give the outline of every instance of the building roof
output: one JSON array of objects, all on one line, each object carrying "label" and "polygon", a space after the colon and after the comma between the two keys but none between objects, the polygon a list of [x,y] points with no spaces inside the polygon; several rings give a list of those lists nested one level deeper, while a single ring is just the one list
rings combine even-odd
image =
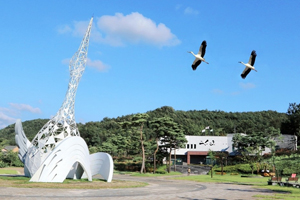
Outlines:
[{"label": "building roof", "polygon": [[18,147],[16,146],[6,146],[1,150],[4,151],[2,150],[7,151],[13,151],[17,149],[18,151]]}]

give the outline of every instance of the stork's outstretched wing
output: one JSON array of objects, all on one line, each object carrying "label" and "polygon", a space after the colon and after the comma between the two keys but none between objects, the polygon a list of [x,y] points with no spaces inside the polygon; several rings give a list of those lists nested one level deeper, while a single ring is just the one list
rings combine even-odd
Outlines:
[{"label": "stork's outstretched wing", "polygon": [[193,63],[192,65],[192,69],[195,70],[196,70],[199,65],[200,65],[201,62],[202,61],[196,58]]},{"label": "stork's outstretched wing", "polygon": [[203,58],[205,54],[207,45],[206,41],[204,40],[201,45],[199,49],[199,50],[198,54]]},{"label": "stork's outstretched wing", "polygon": [[250,73],[251,69],[247,67],[246,67],[242,73],[241,76],[244,80],[249,73]]},{"label": "stork's outstretched wing", "polygon": [[248,63],[252,66],[254,66],[255,60],[257,55],[255,50],[254,49],[251,53],[249,60],[249,62]]}]

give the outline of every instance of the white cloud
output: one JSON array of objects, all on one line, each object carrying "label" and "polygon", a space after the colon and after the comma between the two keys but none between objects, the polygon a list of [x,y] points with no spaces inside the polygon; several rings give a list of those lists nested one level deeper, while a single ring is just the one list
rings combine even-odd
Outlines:
[{"label": "white cloud", "polygon": [[72,30],[70,26],[66,25],[58,27],[58,30],[57,28],[58,33],[63,34],[70,32],[72,32]]},{"label": "white cloud", "polygon": [[11,117],[10,117],[0,110],[0,129],[4,128],[9,125],[13,123],[15,123],[16,119]]},{"label": "white cloud", "polygon": [[175,10],[179,10],[182,6],[181,4],[178,4],[175,6]]},{"label": "white cloud", "polygon": [[217,95],[228,95],[235,96],[239,95],[245,90],[247,90],[252,89],[256,87],[253,83],[241,83],[243,82],[239,83],[240,88],[243,88],[239,90],[241,91],[224,92],[223,90],[219,89],[213,89],[212,92],[213,93]]},{"label": "white cloud", "polygon": [[39,108],[34,108],[31,106],[27,104],[22,104],[10,103],[10,106],[17,110],[22,111],[27,111],[29,112],[38,114],[42,112],[41,111]]},{"label": "white cloud", "polygon": [[149,18],[144,17],[143,15],[137,12],[134,12],[125,16],[121,13],[117,13],[113,16],[106,15],[99,18],[97,24],[102,31],[106,33],[106,38],[110,41],[115,41],[122,44],[125,42],[138,43],[142,42],[152,44],[159,46],[171,46],[179,44],[181,42],[177,38],[165,24],[161,23],[157,24]]},{"label": "white cloud", "polygon": [[68,65],[69,65],[70,61],[70,58],[66,58],[61,61],[63,63],[61,64]]},{"label": "white cloud", "polygon": [[10,109],[8,108],[0,107],[0,112],[10,112]]},{"label": "white cloud", "polygon": [[76,36],[82,37],[85,33],[89,24],[89,21],[74,21],[74,29],[72,33],[75,37]]},{"label": "white cloud", "polygon": [[40,114],[41,112],[42,111],[38,108],[34,108],[31,106],[27,104],[23,104],[9,103],[10,106],[8,108],[2,107],[0,107],[0,129],[5,127],[13,123],[15,123],[16,119],[21,116],[22,112],[29,112],[35,114]]},{"label": "white cloud", "polygon": [[103,61],[97,60],[93,60],[92,62],[92,60],[88,58],[87,61],[87,66],[91,67],[99,71],[107,71],[109,68],[110,67],[102,62]]},{"label": "white cloud", "polygon": [[246,89],[251,89],[257,87],[252,83],[241,83],[239,84],[241,88]]},{"label": "white cloud", "polygon": [[198,11],[190,7],[187,7],[186,9],[185,7],[184,14],[194,15],[198,15],[200,13]]},{"label": "white cloud", "polygon": [[214,89],[212,92],[215,94],[221,95],[225,93],[221,90],[219,89]]},{"label": "white cloud", "polygon": [[57,32],[60,34],[66,34],[71,33],[73,36],[82,37],[85,33],[89,23],[89,21],[73,21],[73,25],[72,26],[68,25],[62,25],[57,28]]},{"label": "white cloud", "polygon": [[239,95],[241,93],[237,91],[229,93],[234,96]]},{"label": "white cloud", "polygon": [[[66,34],[70,33],[74,36],[79,37],[83,37],[85,33],[89,23],[89,19],[88,21],[73,21],[73,22],[72,26],[68,25],[62,25],[57,28],[57,32],[60,34]],[[93,29],[92,30],[93,32]]]},{"label": "white cloud", "polygon": [[[113,16],[109,15],[105,15],[98,18],[95,21],[97,25],[92,28],[91,39],[96,42],[108,44],[114,46],[122,46],[128,43],[138,44],[139,43],[144,43],[159,46],[159,47],[166,46],[172,46],[180,44],[180,40],[176,37],[166,25],[162,23],[157,24],[149,18],[145,17],[141,14],[137,12],[132,13],[127,15],[123,15],[122,13],[117,13]],[[69,26],[65,26],[58,29],[58,33],[64,33],[71,32],[73,36],[78,36],[82,37],[84,34],[88,25],[88,21],[73,21],[73,28],[70,32]]]}]

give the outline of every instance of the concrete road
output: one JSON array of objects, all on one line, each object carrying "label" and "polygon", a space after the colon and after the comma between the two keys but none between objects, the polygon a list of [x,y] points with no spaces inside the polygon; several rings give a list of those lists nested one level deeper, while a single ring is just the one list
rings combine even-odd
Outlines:
[{"label": "concrete road", "polygon": [[0,200],[8,199],[10,200],[14,199],[27,200],[31,199],[35,200],[39,199],[52,199],[50,200],[65,199],[76,200],[83,199],[92,200],[96,199],[117,200],[144,200],[148,199],[155,200],[202,200],[206,199],[211,200],[246,200],[257,199],[252,196],[259,194],[272,194],[272,191],[264,189],[257,189],[250,186],[241,185],[210,183],[199,183],[188,181],[181,181],[171,180],[164,177],[132,177],[128,175],[114,175],[114,179],[145,182],[149,183],[149,185],[145,187],[137,188],[111,189],[101,189],[97,190],[85,189],[80,190],[76,189],[51,189],[29,188],[12,188],[0,187]]}]

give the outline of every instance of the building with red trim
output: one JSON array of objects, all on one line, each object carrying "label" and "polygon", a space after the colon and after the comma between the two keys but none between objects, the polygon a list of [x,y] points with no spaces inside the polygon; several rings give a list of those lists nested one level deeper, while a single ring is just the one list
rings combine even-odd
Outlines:
[{"label": "building with red trim", "polygon": [[[233,139],[234,134],[227,134],[227,136],[192,136],[186,135],[187,142],[184,148],[179,148],[172,152],[172,158],[174,159],[176,153],[176,160],[179,160],[188,164],[206,164],[206,159],[207,161],[209,151],[227,152],[229,156],[235,156],[235,150],[233,146],[232,137]],[[276,148],[279,149],[285,148],[286,149],[295,149],[297,145],[297,137],[293,135],[282,135],[275,139],[276,143]],[[272,151],[268,148],[265,148],[262,153],[269,153]]]}]

